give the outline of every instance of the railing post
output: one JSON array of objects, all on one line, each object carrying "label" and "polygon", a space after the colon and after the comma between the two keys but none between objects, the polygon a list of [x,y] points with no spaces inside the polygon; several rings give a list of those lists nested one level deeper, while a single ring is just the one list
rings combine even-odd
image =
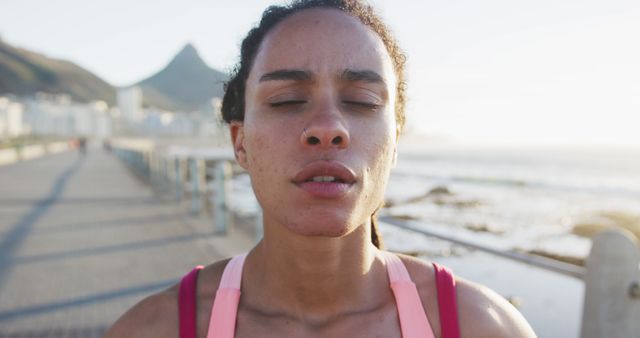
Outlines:
[{"label": "railing post", "polygon": [[163,177],[162,168],[162,158],[158,151],[156,149],[155,156],[155,161],[156,181],[156,189],[161,190],[162,190]]},{"label": "railing post", "polygon": [[149,156],[149,180],[153,188],[156,188],[157,178],[157,166],[156,155],[155,151],[152,151]]},{"label": "railing post", "polygon": [[221,234],[226,234],[232,222],[230,202],[230,197],[232,168],[229,162],[222,160],[215,163],[214,177],[215,194],[214,203],[214,213],[215,217],[216,233]]},{"label": "railing post", "polygon": [[161,179],[161,191],[165,192],[170,191],[170,186],[169,165],[169,159],[168,154],[164,153],[161,158],[162,167],[161,174],[162,172]]},{"label": "railing post", "polygon": [[154,165],[155,179],[155,183],[154,185],[157,190],[161,190],[162,188],[162,159],[158,151],[156,151],[158,150],[154,151]]},{"label": "railing post", "polygon": [[122,154],[122,157],[126,164],[135,171],[136,169],[134,155],[133,151],[129,150],[123,150],[121,154]]},{"label": "railing post", "polygon": [[151,153],[150,151],[143,153],[143,166],[144,170],[143,173],[146,178],[150,181],[151,181]]},{"label": "railing post", "polygon": [[585,297],[582,322],[581,337],[586,338],[606,337],[611,338],[623,338],[640,337],[640,297],[638,288],[640,284],[640,248],[634,235],[625,230],[614,229],[605,231],[597,236],[593,241],[593,245],[586,263],[587,269],[585,277]]},{"label": "railing post", "polygon": [[134,153],[133,154],[135,167],[139,175],[146,176],[146,171],[144,161],[144,154],[142,151],[138,151]]},{"label": "railing post", "polygon": [[174,170],[175,176],[175,193],[176,199],[177,201],[181,201],[183,197],[183,183],[182,181],[183,177],[182,172],[182,164],[180,158],[176,155],[174,162],[175,172]]},{"label": "railing post", "polygon": [[200,193],[200,186],[199,188],[200,182],[200,172],[198,166],[198,159],[194,157],[190,158],[189,159],[190,173],[191,187],[192,185],[191,194],[191,212],[194,214],[199,214],[201,206]]},{"label": "railing post", "polygon": [[140,163],[140,153],[135,151],[128,151],[127,153],[128,163],[134,170],[137,174],[142,174],[143,172],[142,167]]}]

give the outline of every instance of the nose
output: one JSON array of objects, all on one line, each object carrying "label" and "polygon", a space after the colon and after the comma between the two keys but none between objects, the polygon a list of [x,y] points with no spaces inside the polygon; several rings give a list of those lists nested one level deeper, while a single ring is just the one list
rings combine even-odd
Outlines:
[{"label": "nose", "polygon": [[343,121],[337,116],[335,114],[327,113],[313,118],[302,131],[300,141],[304,147],[331,148],[344,149],[349,145],[350,141],[349,133]]}]

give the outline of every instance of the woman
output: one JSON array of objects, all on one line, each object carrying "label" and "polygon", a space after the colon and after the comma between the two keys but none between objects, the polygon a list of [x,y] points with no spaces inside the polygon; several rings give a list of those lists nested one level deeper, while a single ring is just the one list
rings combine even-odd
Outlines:
[{"label": "woman", "polygon": [[232,142],[237,162],[250,173],[254,191],[263,209],[264,238],[246,255],[215,263],[187,275],[181,284],[145,299],[124,315],[108,333],[107,337],[479,337],[535,337],[534,333],[520,314],[504,300],[486,288],[461,279],[452,280],[446,270],[418,259],[382,251],[375,226],[375,213],[381,204],[390,170],[396,159],[397,140],[404,121],[403,56],[384,25],[368,6],[356,1],[327,1],[298,1],[287,7],[271,7],[264,13],[260,25],[252,30],[243,42],[240,62],[227,88],[223,103],[223,117],[230,125]]}]

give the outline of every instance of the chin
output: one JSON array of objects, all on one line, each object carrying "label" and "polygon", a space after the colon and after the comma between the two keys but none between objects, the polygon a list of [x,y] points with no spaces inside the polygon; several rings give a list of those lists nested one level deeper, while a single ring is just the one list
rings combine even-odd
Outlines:
[{"label": "chin", "polygon": [[337,238],[344,236],[352,231],[354,229],[344,226],[311,226],[307,225],[301,226],[293,225],[295,226],[288,226],[289,230],[303,236],[315,236]]},{"label": "chin", "polygon": [[359,225],[365,222],[355,222],[351,219],[347,217],[336,217],[336,215],[304,215],[306,216],[285,223],[287,228],[294,233],[304,236],[316,236],[336,238],[345,236],[355,230]]}]

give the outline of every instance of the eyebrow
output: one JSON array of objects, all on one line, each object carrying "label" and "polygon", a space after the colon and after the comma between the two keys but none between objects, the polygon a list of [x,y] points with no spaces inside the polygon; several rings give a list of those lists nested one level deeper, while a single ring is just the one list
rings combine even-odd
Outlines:
[{"label": "eyebrow", "polygon": [[[260,77],[259,82],[272,81],[312,81],[314,78],[313,74],[309,71],[297,69],[281,69],[264,74]],[[345,69],[340,76],[340,78],[349,82],[362,82],[386,84],[381,75],[374,71],[368,70]]]},{"label": "eyebrow", "polygon": [[261,76],[259,82],[270,81],[283,81],[287,80],[300,81],[311,81],[313,77],[311,73],[307,71],[294,69],[282,69],[271,72],[267,73]]},{"label": "eyebrow", "polygon": [[361,81],[371,83],[378,83],[385,84],[384,80],[383,80],[382,76],[375,72],[370,70],[359,70],[347,69],[342,73],[341,78],[350,82],[359,82]]}]

